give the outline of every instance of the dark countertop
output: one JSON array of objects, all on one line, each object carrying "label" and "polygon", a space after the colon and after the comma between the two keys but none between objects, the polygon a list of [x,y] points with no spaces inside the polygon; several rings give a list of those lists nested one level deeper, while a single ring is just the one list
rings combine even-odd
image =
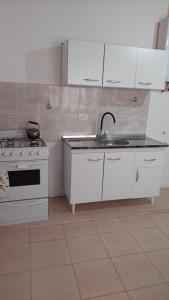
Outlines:
[{"label": "dark countertop", "polygon": [[116,142],[111,143],[111,140],[109,144],[109,142],[99,142],[95,140],[97,139],[81,139],[65,138],[64,141],[70,148],[75,150],[86,149],[117,149],[140,148],[145,148],[168,147],[168,144],[157,141],[158,140],[151,139],[145,136],[146,137],[137,137],[135,138],[126,136],[125,138],[119,140],[127,140],[128,142],[129,143],[125,145],[123,144],[116,144]]}]

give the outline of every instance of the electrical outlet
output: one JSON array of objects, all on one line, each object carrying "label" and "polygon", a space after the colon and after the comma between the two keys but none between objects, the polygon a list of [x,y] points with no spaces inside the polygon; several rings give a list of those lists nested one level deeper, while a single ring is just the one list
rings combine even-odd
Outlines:
[{"label": "electrical outlet", "polygon": [[88,119],[88,114],[81,114],[80,112],[79,116],[79,120],[83,121],[87,121]]}]

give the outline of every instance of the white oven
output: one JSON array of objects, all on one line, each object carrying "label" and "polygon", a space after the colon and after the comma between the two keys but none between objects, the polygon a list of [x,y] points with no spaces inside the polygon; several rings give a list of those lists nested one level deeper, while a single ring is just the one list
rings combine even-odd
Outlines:
[{"label": "white oven", "polygon": [[24,161],[0,162],[0,203],[7,202],[22,200],[48,198],[48,160],[37,160],[35,161]]}]

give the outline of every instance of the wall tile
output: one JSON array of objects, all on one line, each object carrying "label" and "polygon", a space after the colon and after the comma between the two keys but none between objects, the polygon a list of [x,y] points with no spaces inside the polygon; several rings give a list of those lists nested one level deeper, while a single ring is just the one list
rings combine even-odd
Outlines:
[{"label": "wall tile", "polygon": [[[20,128],[19,127],[19,123],[18,116],[16,115],[12,115],[0,114],[0,130],[16,129]],[[0,112],[1,114],[1,109]]]},{"label": "wall tile", "polygon": [[80,133],[79,123],[78,116],[77,114],[68,114],[62,113],[60,117],[59,130],[59,136],[67,135],[72,134],[70,135]]},{"label": "wall tile", "polygon": [[19,84],[16,86],[18,86],[17,90],[18,100],[19,101],[18,106],[19,113],[39,113],[40,109],[40,105],[38,95],[38,85],[34,84]]},{"label": "wall tile", "polygon": [[[42,134],[47,141],[55,141],[64,134],[95,134],[100,125],[100,117],[104,112],[109,111],[115,115],[116,119],[116,125],[114,128],[111,118],[106,117],[104,121],[104,129],[117,133],[145,133],[149,102],[149,91],[136,89],[116,89],[108,88],[59,86],[48,84],[30,84],[0,83],[0,129],[23,128],[29,120],[40,122]],[[79,113],[88,114],[88,121],[83,121],[79,120]],[[49,101],[52,107],[51,109],[45,109]],[[137,97],[137,102],[133,101],[133,97]]]},{"label": "wall tile", "polygon": [[17,91],[16,84],[8,83],[0,83],[0,113],[3,114],[10,114],[17,113],[18,111],[17,93]]},{"label": "wall tile", "polygon": [[78,113],[79,109],[80,99],[80,89],[77,87],[62,87],[61,96],[61,113],[74,113],[72,114]]},{"label": "wall tile", "polygon": [[29,121],[33,121],[39,123],[40,123],[40,114],[32,113],[32,114],[30,113],[28,114],[19,114],[19,128],[22,128],[27,127],[27,122]]},{"label": "wall tile", "polygon": [[60,117],[55,115],[41,115],[40,117],[41,133],[43,137],[46,141],[52,142],[57,140],[59,136],[59,125]]},{"label": "wall tile", "polygon": [[[59,113],[60,109],[61,101],[61,87],[52,85],[40,85],[38,91],[40,103],[40,113],[45,114],[54,114]],[[48,107],[48,103],[51,107],[49,110]]]}]

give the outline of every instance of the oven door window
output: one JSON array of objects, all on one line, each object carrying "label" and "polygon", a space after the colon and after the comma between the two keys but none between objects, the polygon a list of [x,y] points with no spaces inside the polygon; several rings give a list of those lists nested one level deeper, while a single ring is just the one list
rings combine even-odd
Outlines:
[{"label": "oven door window", "polygon": [[36,170],[26,170],[12,171],[8,171],[9,185],[11,187],[21,186],[25,186],[40,185],[40,170],[38,169]]}]

